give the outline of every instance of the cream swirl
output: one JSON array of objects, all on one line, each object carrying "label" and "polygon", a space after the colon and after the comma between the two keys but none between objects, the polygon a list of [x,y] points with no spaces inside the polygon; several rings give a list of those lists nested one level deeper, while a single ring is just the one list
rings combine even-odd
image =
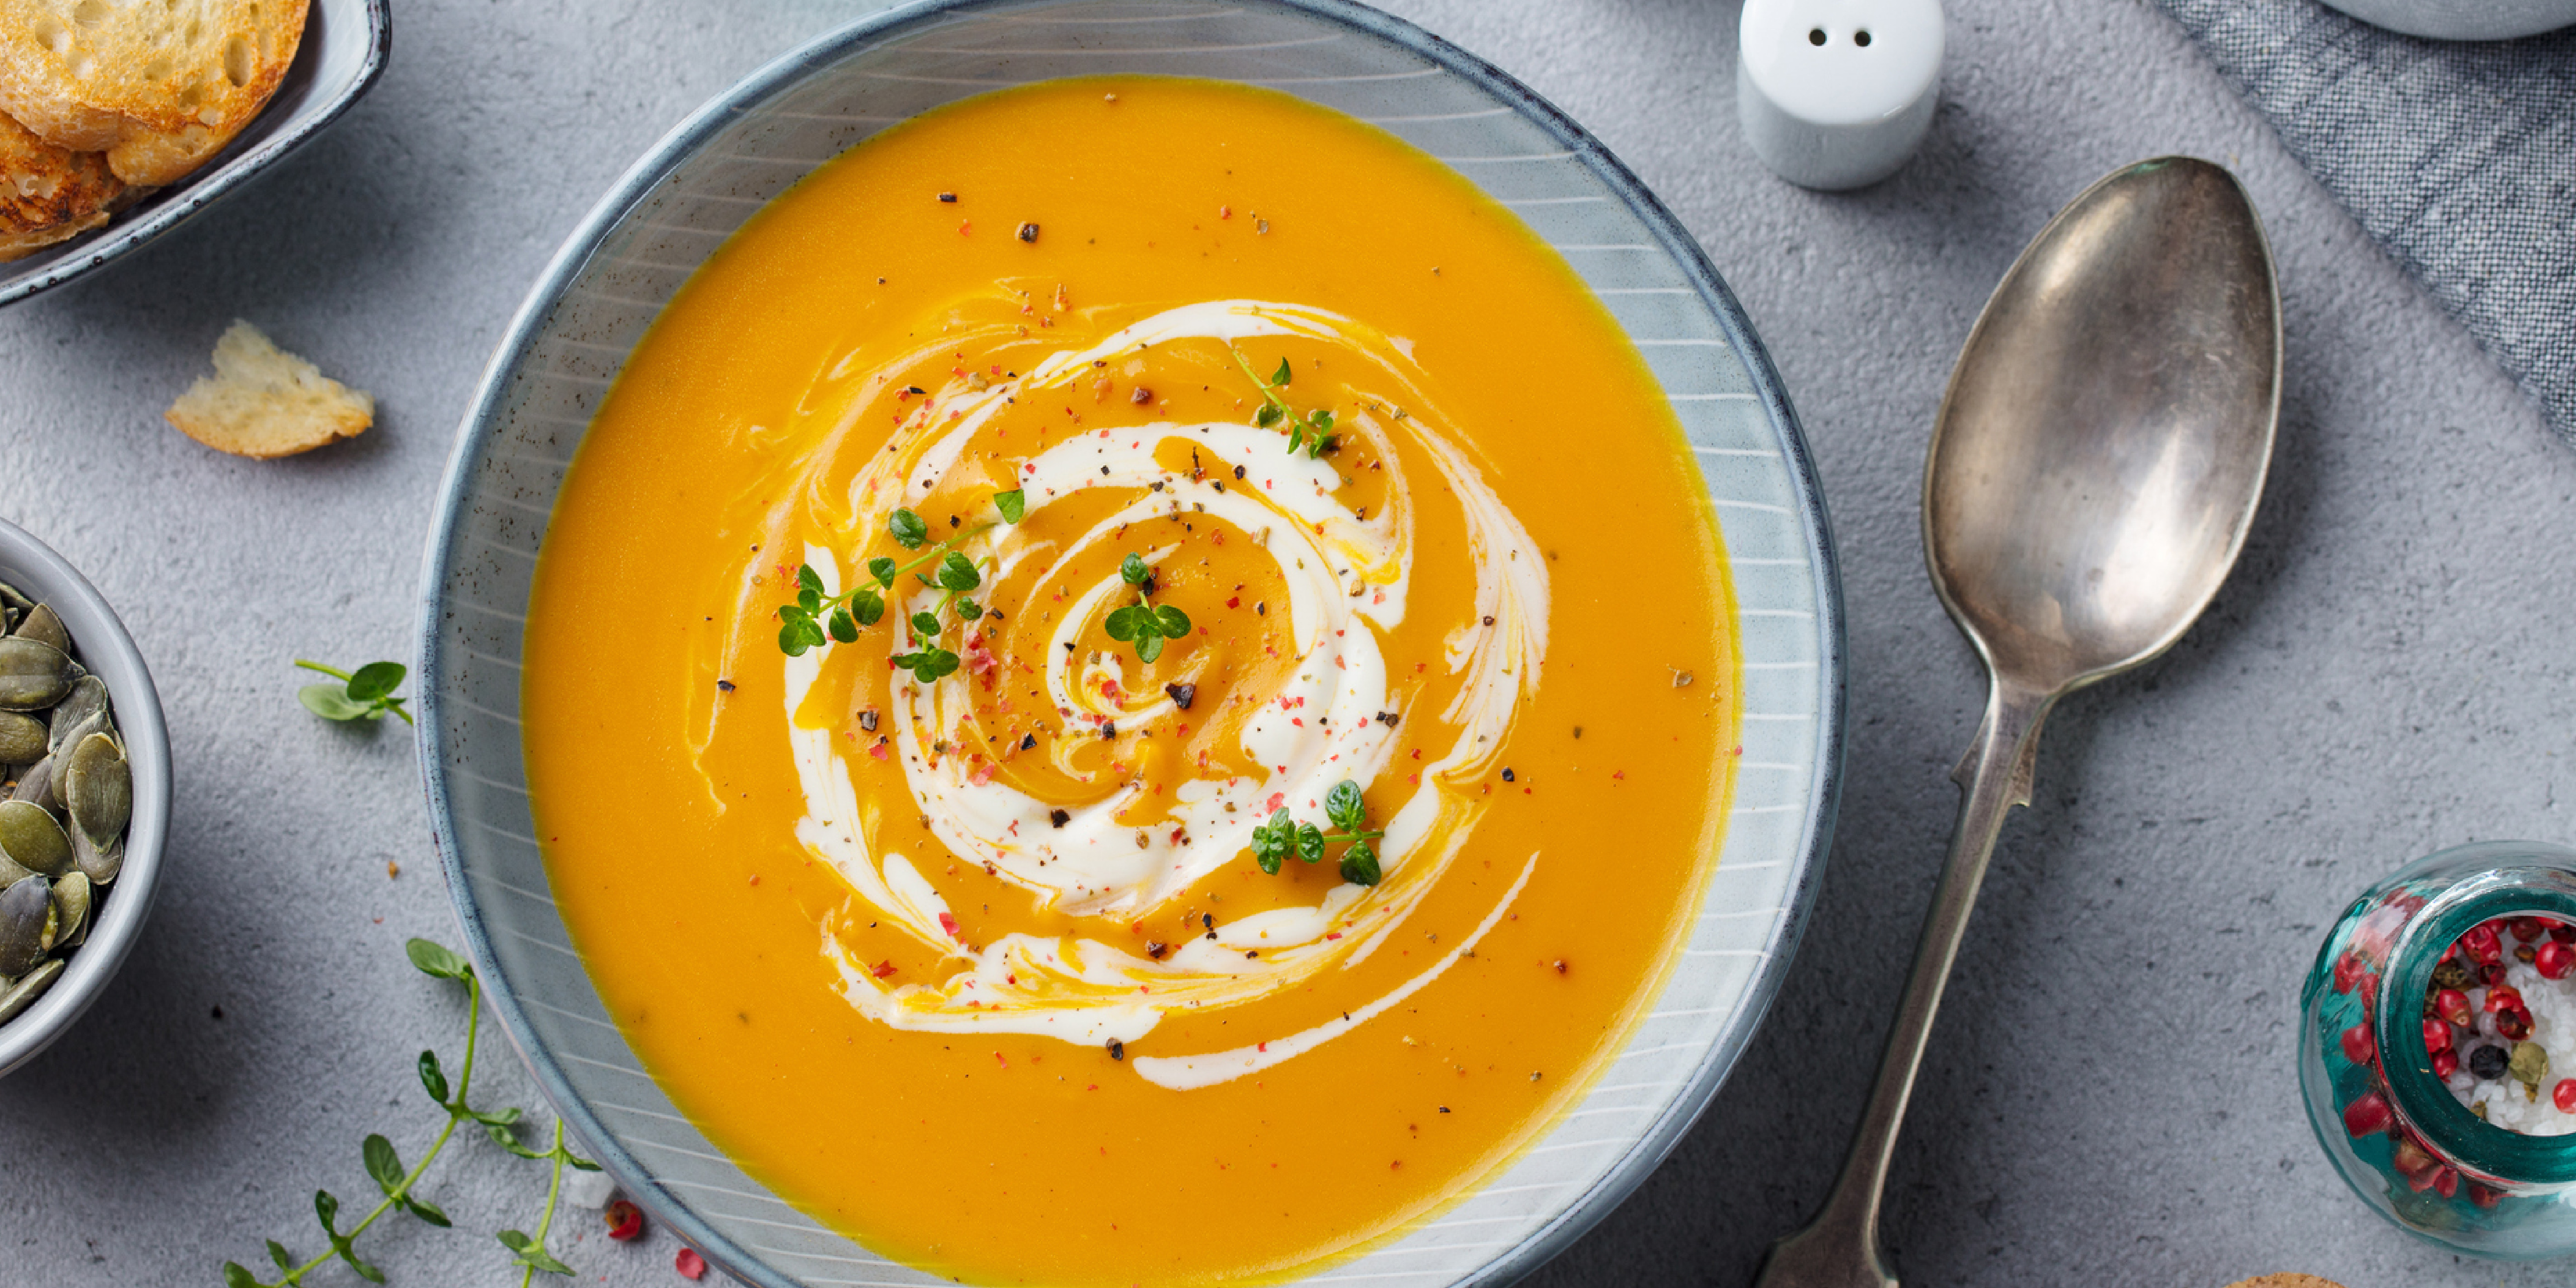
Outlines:
[{"label": "cream swirl", "polygon": [[[1255,827],[1278,806],[1314,819],[1329,788],[1347,778],[1388,802],[1378,885],[1338,884],[1311,906],[1279,908],[1225,923],[1155,956],[1092,936],[1011,932],[986,945],[964,943],[946,898],[903,851],[869,852],[868,813],[832,730],[797,722],[831,648],[784,660],[790,746],[807,807],[797,838],[840,873],[876,922],[888,922],[961,964],[939,982],[892,984],[850,953],[836,921],[822,936],[852,1006],[897,1029],[1036,1033],[1084,1043],[1141,1038],[1171,1008],[1235,1006],[1368,957],[1438,881],[1483,813],[1482,779],[1535,686],[1545,652],[1549,589],[1544,560],[1463,447],[1434,424],[1406,346],[1348,318],[1302,306],[1239,300],[1198,303],[1150,316],[1089,346],[1054,352],[1023,378],[997,384],[965,375],[934,391],[848,485],[855,533],[875,533],[903,497],[932,495],[969,465],[970,445],[1023,397],[1069,387],[1107,363],[1175,342],[1291,337],[1323,342],[1371,367],[1401,397],[1363,397],[1338,427],[1385,463],[1385,502],[1373,516],[1352,513],[1333,462],[1282,451],[1282,434],[1238,423],[1160,423],[1081,432],[1014,464],[1030,518],[1075,496],[1119,502],[1074,538],[1040,548],[1009,524],[971,535],[958,546],[1000,587],[1071,586],[1046,645],[1042,692],[1069,728],[1142,725],[1178,716],[1170,693],[1138,694],[1125,651],[1094,651],[1086,630],[1127,588],[1115,569],[1124,533],[1155,520],[1219,526],[1255,543],[1277,570],[1295,662],[1234,731],[1237,752],[1257,773],[1206,771],[1178,783],[1152,826],[1121,821],[1144,804],[1145,780],[1078,769],[1057,740],[1056,767],[1096,791],[1072,807],[1026,793],[973,753],[977,677],[1006,662],[970,650],[968,667],[928,685],[897,677],[891,694],[893,748],[914,806],[937,840],[960,859],[1028,891],[1038,907],[1076,916],[1131,918],[1155,910],[1246,853]],[[1446,634],[1438,657],[1391,669],[1387,641],[1405,619],[1417,557],[1418,504],[1402,473],[1403,446],[1430,465],[1464,528],[1452,555],[1473,563],[1473,614]],[[1167,1086],[1209,1085],[1272,1061],[1139,1059],[1138,1073]],[[809,543],[805,558],[838,591],[843,552]],[[1455,691],[1437,710],[1416,710],[1435,665]],[[1394,773],[1397,721],[1412,717],[1416,760]],[[892,621],[929,606],[934,593],[921,589],[888,604]],[[1334,1035],[1316,1031],[1281,1039],[1280,1060]],[[1419,731],[1429,725],[1447,738],[1432,756]],[[1171,556],[1168,543],[1138,551],[1149,564]],[[1401,996],[1447,967],[1446,960],[1396,991]],[[1172,453],[1189,453],[1197,469],[1171,469]]]}]

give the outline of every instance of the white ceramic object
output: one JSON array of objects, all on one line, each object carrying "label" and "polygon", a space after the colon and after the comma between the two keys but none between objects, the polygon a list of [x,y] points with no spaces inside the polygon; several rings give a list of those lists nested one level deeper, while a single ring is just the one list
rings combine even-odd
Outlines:
[{"label": "white ceramic object", "polygon": [[1894,173],[1913,154],[1929,125],[1936,104],[1946,34],[1939,0],[1747,0],[1741,14],[1738,80],[1739,119],[1748,143],[1764,163],[1790,183],[1821,190],[1846,190],[1870,185]]},{"label": "white ceramic object", "polygon": [[2328,5],[2363,21],[2399,33],[2445,40],[2497,40],[2519,38],[2576,25],[2576,0],[2322,0]]},{"label": "white ceramic object", "polygon": [[[94,587],[61,556],[21,528],[0,519],[0,579],[57,610],[72,638],[76,657],[107,685],[115,727],[125,742],[133,779],[133,806],[122,869],[98,896],[91,930],[53,985],[23,1012],[0,1026],[0,1076],[20,1067],[68,1031],[105,988],[138,938],[156,892],[169,820],[172,774],[168,737],[158,696],[143,658],[110,606]],[[6,1272],[0,1281],[15,1281],[15,1272]]]}]

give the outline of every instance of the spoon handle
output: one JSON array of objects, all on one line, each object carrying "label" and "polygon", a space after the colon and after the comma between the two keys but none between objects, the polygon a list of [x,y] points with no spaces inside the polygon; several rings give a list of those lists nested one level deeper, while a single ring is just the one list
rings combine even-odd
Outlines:
[{"label": "spoon handle", "polygon": [[1876,1081],[1842,1171],[1824,1209],[1808,1227],[1777,1242],[1767,1259],[1756,1288],[1898,1288],[1882,1252],[1878,1227],[1887,1170],[1934,1019],[2005,816],[2012,806],[2028,804],[2039,728],[2055,696],[2018,686],[1997,676],[1977,739],[1952,775],[1965,791],[1945,871],[1922,929],[1912,970],[1884,1051]]}]

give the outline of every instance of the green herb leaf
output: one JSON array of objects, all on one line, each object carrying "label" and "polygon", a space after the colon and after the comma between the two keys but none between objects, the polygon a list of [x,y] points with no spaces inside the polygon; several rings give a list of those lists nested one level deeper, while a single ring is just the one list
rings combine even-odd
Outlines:
[{"label": "green herb leaf", "polygon": [[1346,832],[1359,832],[1365,820],[1365,807],[1361,790],[1352,780],[1343,780],[1328,791],[1324,804],[1327,816],[1336,828]]},{"label": "green herb leaf", "polygon": [[554,1257],[536,1240],[517,1230],[503,1230],[496,1236],[499,1242],[517,1254],[513,1264],[527,1265],[539,1271],[568,1276],[574,1273],[571,1268]]},{"label": "green herb leaf", "polygon": [[960,598],[955,603],[955,608],[960,621],[970,623],[980,620],[985,610],[972,598]]},{"label": "green herb leaf", "polygon": [[1164,648],[1164,638],[1157,634],[1142,634],[1135,641],[1136,652],[1141,661],[1149,664],[1157,661]]},{"label": "green herb leaf", "polygon": [[1256,861],[1265,873],[1276,875],[1292,844],[1293,825],[1288,811],[1282,808],[1275,811],[1265,823],[1256,826],[1253,835],[1253,848]]},{"label": "green herb leaf", "polygon": [[973,561],[957,551],[950,551],[942,557],[938,569],[938,584],[944,589],[961,592],[974,589],[981,584],[982,578]]},{"label": "green herb leaf", "polygon": [[911,510],[898,508],[889,518],[889,530],[894,539],[906,549],[916,549],[926,541],[928,536],[928,526],[920,516]]},{"label": "green herb leaf", "polygon": [[995,494],[993,500],[1005,523],[1016,525],[1024,518],[1026,498],[1024,489],[1015,489]]},{"label": "green herb leaf", "polygon": [[778,637],[778,643],[782,652],[791,657],[800,657],[811,647],[799,622],[789,621],[782,625]]},{"label": "green herb leaf", "polygon": [[227,1261],[223,1264],[222,1271],[225,1288],[270,1288],[239,1264]]},{"label": "green herb leaf", "polygon": [[424,1050],[418,1059],[417,1070],[422,1086],[434,1102],[444,1106],[448,1103],[449,1085],[433,1050]]},{"label": "green herb leaf", "polygon": [[858,625],[862,627],[874,626],[882,617],[886,606],[882,597],[873,590],[861,589],[852,596],[850,609]]},{"label": "green herb leaf", "polygon": [[1291,383],[1293,375],[1291,363],[1287,358],[1283,357],[1276,371],[1268,383],[1274,387],[1286,387]]},{"label": "green herb leaf", "polygon": [[266,1248],[273,1262],[281,1270],[293,1271],[295,1265],[293,1257],[285,1247],[274,1239],[266,1240]]},{"label": "green herb leaf", "polygon": [[1138,632],[1140,618],[1147,622],[1151,622],[1150,614],[1140,606],[1128,606],[1111,611],[1105,619],[1104,628],[1112,640],[1123,642],[1135,639]]},{"label": "green herb leaf", "polygon": [[1380,883],[1381,872],[1377,855],[1366,841],[1352,843],[1344,852],[1340,864],[1340,873],[1345,881],[1361,886],[1372,887]]},{"label": "green herb leaf", "polygon": [[1308,421],[1311,427],[1320,435],[1329,434],[1335,423],[1335,418],[1329,410],[1320,410],[1310,414]]},{"label": "green herb leaf", "polygon": [[930,648],[915,653],[895,655],[890,659],[894,665],[910,670],[918,682],[932,683],[956,670],[959,662],[957,655],[944,649]]},{"label": "green herb leaf", "polygon": [[[800,602],[805,602],[809,610],[826,594],[826,588],[818,572],[809,564],[802,564],[797,574]],[[811,602],[805,599],[811,595]]]},{"label": "green herb leaf", "polygon": [[939,619],[934,613],[924,611],[915,613],[909,618],[909,623],[915,632],[923,636],[935,638],[943,631]]},{"label": "green herb leaf", "polygon": [[471,965],[461,956],[435,942],[420,938],[412,938],[406,942],[405,951],[412,964],[423,973],[438,977],[462,980],[473,974]]},{"label": "green herb leaf", "polygon": [[363,1142],[362,1155],[365,1169],[385,1193],[392,1195],[402,1183],[404,1170],[394,1148],[386,1137],[380,1134],[369,1134]]},{"label": "green herb leaf", "polygon": [[1266,402],[1255,413],[1256,427],[1267,428],[1276,424],[1283,417],[1279,404]]},{"label": "green herb leaf", "polygon": [[336,721],[349,721],[367,717],[372,709],[366,704],[352,701],[347,697],[344,684],[325,684],[302,685],[297,694],[299,701],[311,712],[323,718]]},{"label": "green herb leaf", "polygon": [[1186,613],[1176,607],[1167,604],[1155,606],[1153,613],[1161,636],[1168,639],[1180,639],[1187,636],[1191,628],[1191,622]]},{"label": "green herb leaf", "polygon": [[402,664],[388,661],[378,661],[363,666],[353,672],[345,687],[346,697],[355,702],[372,704],[389,696],[401,684],[408,671]]},{"label": "green herb leaf", "polygon": [[834,609],[830,616],[829,629],[831,637],[838,642],[846,644],[855,643],[858,638],[858,628],[849,609],[844,607]]},{"label": "green herb leaf", "polygon": [[894,584],[898,571],[898,562],[889,556],[880,556],[869,560],[868,567],[870,574],[882,587],[890,589]]},{"label": "green herb leaf", "polygon": [[1131,552],[1125,556],[1120,567],[1121,578],[1130,586],[1142,586],[1151,579],[1152,573],[1150,568],[1138,554]]},{"label": "green herb leaf", "polygon": [[442,1210],[427,1202],[407,1194],[399,1200],[401,1206],[418,1219],[438,1228],[452,1228],[452,1221]]},{"label": "green herb leaf", "polygon": [[1325,844],[1322,833],[1314,824],[1300,824],[1296,837],[1296,848],[1298,856],[1301,860],[1310,864],[1318,862],[1323,856]]}]

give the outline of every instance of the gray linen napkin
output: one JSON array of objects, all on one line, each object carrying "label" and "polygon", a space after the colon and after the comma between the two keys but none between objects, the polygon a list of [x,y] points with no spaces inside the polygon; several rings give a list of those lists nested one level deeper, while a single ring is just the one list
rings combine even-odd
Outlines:
[{"label": "gray linen napkin", "polygon": [[2510,42],[2437,42],[2388,33],[2308,0],[2157,0],[2198,42],[2245,97],[2270,120],[2292,153],[2537,402],[2554,430],[2576,447],[2576,29]]}]

